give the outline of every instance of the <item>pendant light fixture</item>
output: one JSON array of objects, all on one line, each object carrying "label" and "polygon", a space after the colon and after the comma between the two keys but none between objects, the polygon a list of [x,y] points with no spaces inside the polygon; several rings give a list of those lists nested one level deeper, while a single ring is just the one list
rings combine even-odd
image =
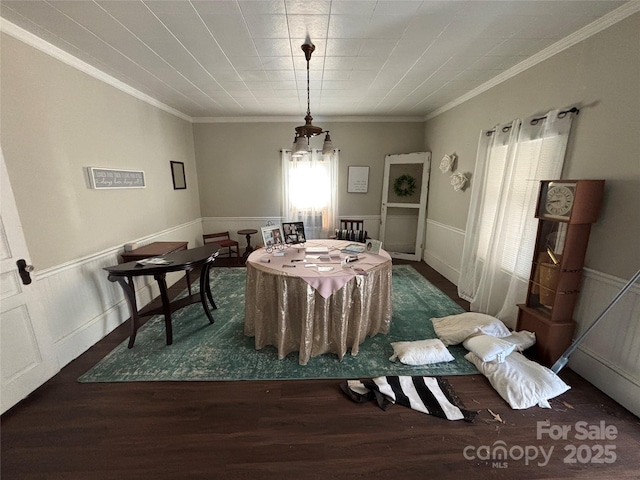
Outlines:
[{"label": "pendant light fixture", "polygon": [[312,125],[313,118],[310,111],[310,91],[309,68],[310,59],[315,47],[308,38],[301,47],[305,55],[307,66],[307,114],[305,117],[305,125],[299,126],[295,128],[296,132],[292,148],[292,156],[300,156],[310,151],[310,147],[309,142],[310,138],[318,135],[322,133],[326,133],[322,151],[322,155],[330,155],[333,151],[331,139],[329,135],[329,131],[325,131],[320,127]]}]

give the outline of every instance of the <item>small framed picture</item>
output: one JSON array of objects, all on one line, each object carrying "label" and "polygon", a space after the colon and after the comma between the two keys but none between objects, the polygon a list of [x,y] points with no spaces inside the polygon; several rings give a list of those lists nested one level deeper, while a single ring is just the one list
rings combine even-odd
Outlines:
[{"label": "small framed picture", "polygon": [[269,225],[271,226],[261,227],[264,246],[267,249],[285,245],[284,236],[280,226],[276,225]]},{"label": "small framed picture", "polygon": [[374,239],[368,239],[366,243],[366,252],[369,253],[378,255],[382,246],[382,242],[379,241]]},{"label": "small framed picture", "polygon": [[285,242],[287,244],[294,244],[305,243],[306,239],[303,222],[287,222],[282,224]]},{"label": "small framed picture", "polygon": [[348,166],[348,186],[347,193],[368,193],[368,188],[369,166]]},{"label": "small framed picture", "polygon": [[173,181],[173,189],[186,189],[186,179],[185,175],[184,162],[170,161],[172,177]]}]

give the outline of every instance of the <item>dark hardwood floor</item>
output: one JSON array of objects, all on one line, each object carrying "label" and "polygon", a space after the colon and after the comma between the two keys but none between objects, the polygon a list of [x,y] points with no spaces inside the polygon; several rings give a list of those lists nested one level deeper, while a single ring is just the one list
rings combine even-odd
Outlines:
[{"label": "dark hardwood floor", "polygon": [[[480,412],[474,423],[441,420],[397,405],[384,412],[373,404],[355,404],[342,393],[337,380],[234,382],[159,382],[80,384],[75,380],[129,335],[124,324],[67,366],[61,372],[1,418],[1,479],[351,479],[362,478],[443,479],[490,478],[557,479],[636,479],[640,478],[640,422],[637,418],[566,367],[559,374],[573,388],[551,402],[553,409],[532,408],[518,411],[510,409],[482,375],[456,376],[448,378],[466,407]],[[424,263],[414,264],[417,270],[467,309],[468,305],[456,296],[456,288]],[[540,422],[549,422],[552,434],[568,428],[566,439],[537,434]],[[605,433],[609,438],[580,439],[585,426],[592,437]],[[506,448],[506,457],[491,456],[502,446]]]}]

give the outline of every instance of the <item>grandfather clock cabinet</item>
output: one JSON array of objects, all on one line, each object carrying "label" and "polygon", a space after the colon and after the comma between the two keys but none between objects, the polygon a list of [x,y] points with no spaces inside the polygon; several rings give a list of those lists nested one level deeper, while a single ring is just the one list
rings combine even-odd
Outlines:
[{"label": "grandfather clock cabinet", "polygon": [[571,344],[576,325],[573,314],[580,290],[584,263],[591,227],[596,220],[601,206],[604,189],[604,180],[549,180],[541,182],[535,216],[539,221],[527,292],[526,303],[518,305],[517,330],[528,330],[536,333],[536,343],[532,348],[532,353],[536,360],[550,367]]}]

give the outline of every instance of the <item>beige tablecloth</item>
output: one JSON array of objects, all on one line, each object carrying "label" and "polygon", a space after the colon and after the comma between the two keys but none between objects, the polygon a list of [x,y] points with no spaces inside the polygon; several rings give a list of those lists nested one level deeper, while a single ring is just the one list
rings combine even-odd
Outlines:
[{"label": "beige tablecloth", "polygon": [[[256,350],[268,345],[276,346],[280,359],[298,350],[300,364],[305,365],[311,357],[326,353],[334,353],[341,359],[350,350],[352,355],[357,355],[360,343],[367,337],[380,333],[388,333],[392,315],[392,268],[391,259],[387,252],[381,250],[379,255],[360,253],[358,261],[342,266],[345,255],[339,250],[351,242],[329,240],[308,242],[306,246],[328,245],[332,256],[328,258],[308,258],[304,249],[293,247],[285,248],[283,256],[277,256],[262,249],[253,252],[247,260],[247,275],[245,305],[245,335],[255,337]],[[333,268],[328,271],[319,271],[318,267]],[[327,285],[333,293],[327,294]],[[305,267],[313,263],[316,267]],[[361,268],[365,273],[358,273]]]}]

